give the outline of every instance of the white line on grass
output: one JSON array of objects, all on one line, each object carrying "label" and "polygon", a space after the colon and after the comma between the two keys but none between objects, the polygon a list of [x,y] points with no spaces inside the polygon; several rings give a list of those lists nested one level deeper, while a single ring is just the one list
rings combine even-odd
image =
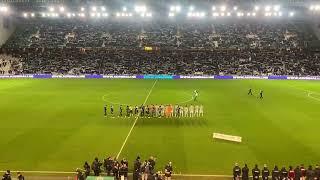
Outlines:
[{"label": "white line on grass", "polygon": [[[116,159],[118,159],[124,147],[125,146],[128,139],[131,134],[131,133],[137,122],[139,118],[139,116],[136,116],[135,120],[129,132],[122,145],[121,148],[116,157]],[[143,103],[144,106],[147,101],[154,87],[157,82],[157,80],[155,80],[155,83],[154,81],[153,85],[149,91],[149,92]]]},{"label": "white line on grass", "polygon": [[[72,172],[56,171],[30,171],[16,170],[14,171],[10,171],[13,173],[19,172],[23,173],[40,174],[76,174],[76,172]],[[174,176],[189,177],[234,177],[231,175],[220,175],[204,174],[173,174]],[[0,170],[0,172],[5,172],[4,170]],[[128,173],[131,174],[133,173]]]}]

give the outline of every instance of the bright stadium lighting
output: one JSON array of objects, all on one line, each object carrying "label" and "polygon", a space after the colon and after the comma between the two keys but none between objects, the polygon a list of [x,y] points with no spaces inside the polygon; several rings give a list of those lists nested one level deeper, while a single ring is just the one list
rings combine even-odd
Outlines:
[{"label": "bright stadium lighting", "polygon": [[215,17],[218,17],[219,15],[219,13],[215,13],[217,12],[213,13],[214,18]]},{"label": "bright stadium lighting", "polygon": [[104,17],[108,17],[108,13],[103,13],[102,16]]},{"label": "bright stadium lighting", "polygon": [[282,16],[282,12],[279,12],[278,15],[279,16],[281,17]]},{"label": "bright stadium lighting", "polygon": [[292,17],[296,14],[294,12],[289,12],[289,17]]},{"label": "bright stadium lighting", "polygon": [[274,11],[279,11],[280,10],[280,6],[279,5],[275,5],[273,8]]},{"label": "bright stadium lighting", "polygon": [[65,8],[64,7],[60,7],[59,10],[60,12],[64,12],[65,10]]},{"label": "bright stadium lighting", "polygon": [[42,11],[41,15],[42,17],[46,17],[46,13],[43,13]]},{"label": "bright stadium lighting", "polygon": [[106,11],[106,9],[103,5],[101,8],[101,11]]},{"label": "bright stadium lighting", "polygon": [[145,12],[146,10],[146,6],[142,5],[143,6],[135,6],[134,10],[137,12]]},{"label": "bright stadium lighting", "polygon": [[254,9],[256,11],[258,11],[260,9],[259,6],[255,6]]},{"label": "bright stadium lighting", "polygon": [[28,16],[28,14],[27,13],[23,13],[23,17],[27,18]]},{"label": "bright stadium lighting", "polygon": [[190,6],[189,9],[189,11],[194,11],[194,6]]},{"label": "bright stadium lighting", "polygon": [[273,16],[277,16],[278,15],[275,11],[273,14]]},{"label": "bright stadium lighting", "polygon": [[146,13],[146,17],[152,17],[152,13]]},{"label": "bright stadium lighting", "polygon": [[256,13],[254,12],[253,11],[252,16],[256,16]]},{"label": "bright stadium lighting", "polygon": [[175,14],[171,12],[167,15],[170,17],[174,17],[175,15]]},{"label": "bright stadium lighting", "polygon": [[175,6],[170,6],[170,11],[175,11]]},{"label": "bright stadium lighting", "polygon": [[49,11],[52,12],[55,10],[54,7],[49,7]]},{"label": "bright stadium lighting", "polygon": [[97,13],[96,15],[98,18],[101,17],[101,13]]},{"label": "bright stadium lighting", "polygon": [[127,14],[130,16],[128,17],[132,17],[132,13]]},{"label": "bright stadium lighting", "polygon": [[225,11],[226,10],[226,6],[221,6],[220,9],[221,11]]},{"label": "bright stadium lighting", "polygon": [[231,13],[229,12],[227,12],[227,16],[231,16]]},{"label": "bright stadium lighting", "polygon": [[187,15],[189,17],[193,16],[192,15],[192,13],[188,12]]},{"label": "bright stadium lighting", "polygon": [[251,13],[247,13],[247,16],[251,16]]},{"label": "bright stadium lighting", "polygon": [[82,6],[80,10],[83,12],[85,10],[84,6],[83,8]]},{"label": "bright stadium lighting", "polygon": [[234,6],[233,9],[234,10],[236,11],[238,8],[237,6]]},{"label": "bright stadium lighting", "polygon": [[94,13],[90,13],[91,18],[92,17],[95,17],[97,15]]},{"label": "bright stadium lighting", "polygon": [[1,7],[0,5],[0,12],[7,12],[8,11],[8,7],[3,6]]},{"label": "bright stadium lighting", "polygon": [[70,18],[71,17],[71,13],[67,13],[67,17]]},{"label": "bright stadium lighting", "polygon": [[216,9],[216,7],[214,6],[212,6],[212,11],[215,11]]},{"label": "bright stadium lighting", "polygon": [[119,17],[120,15],[120,13],[116,13],[116,16]]},{"label": "bright stadium lighting", "polygon": [[313,11],[315,8],[312,4],[309,8],[309,10]]},{"label": "bright stadium lighting", "polygon": [[31,13],[31,17],[35,17],[35,13]]},{"label": "bright stadium lighting", "polygon": [[128,10],[126,9],[128,8],[124,7],[123,6],[122,11],[126,12]]},{"label": "bright stadium lighting", "polygon": [[223,17],[224,15],[225,17],[225,12],[224,14],[223,12],[219,15]]},{"label": "bright stadium lighting", "polygon": [[200,17],[204,17],[205,16],[205,12],[200,12]]},{"label": "bright stadium lighting", "polygon": [[97,11],[97,9],[94,5],[92,8],[92,11]]},{"label": "bright stadium lighting", "polygon": [[181,6],[176,6],[175,8],[176,12],[180,12],[181,10]]},{"label": "bright stadium lighting", "polygon": [[266,6],[265,9],[266,12],[268,12],[272,9],[271,8],[270,6]]},{"label": "bright stadium lighting", "polygon": [[316,5],[315,8],[315,10],[320,10],[320,5]]}]

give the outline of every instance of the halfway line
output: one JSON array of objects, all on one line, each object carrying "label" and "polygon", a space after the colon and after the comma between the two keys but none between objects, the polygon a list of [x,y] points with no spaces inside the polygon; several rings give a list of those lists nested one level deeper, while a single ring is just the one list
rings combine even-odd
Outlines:
[{"label": "halfway line", "polygon": [[[116,159],[118,159],[128,139],[131,134],[131,133],[137,122],[139,118],[139,114],[138,116],[136,116],[135,120],[127,136],[124,141],[120,150],[116,157]],[[149,91],[148,95],[147,96],[144,101],[143,105],[145,105],[145,104],[147,101],[154,87],[157,82],[157,79],[153,84],[153,85]]]}]

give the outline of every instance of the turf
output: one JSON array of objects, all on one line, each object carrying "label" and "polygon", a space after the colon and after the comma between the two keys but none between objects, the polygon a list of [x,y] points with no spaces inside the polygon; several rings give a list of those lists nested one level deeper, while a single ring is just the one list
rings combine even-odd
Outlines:
[{"label": "turf", "polygon": [[[320,81],[287,81],[251,80],[158,80],[147,99],[147,104],[157,104],[180,103],[189,100],[193,90],[197,89],[200,94],[198,103],[204,105],[205,117],[197,119],[138,119],[119,158],[126,157],[131,163],[138,154],[144,159],[152,155],[157,158],[157,169],[161,169],[169,161],[173,161],[175,173],[204,174],[229,174],[234,163],[248,163],[251,167],[255,164],[283,165],[316,164],[320,158],[319,130],[320,104]],[[116,156],[120,149],[135,119],[111,118],[103,118],[103,104],[110,102],[128,104],[143,104],[155,80],[118,80],[52,79],[48,80],[22,79],[2,79],[0,83],[0,116],[1,120],[0,133],[0,169],[27,170],[72,171],[78,167],[82,167],[84,160],[91,162],[94,157]],[[237,135],[243,137],[243,143],[233,143],[222,141],[216,141],[211,138],[213,132]],[[265,97],[262,101],[256,97],[259,89],[264,89]],[[247,88],[253,88],[255,96],[247,96]],[[118,105],[115,112],[118,113]]]}]

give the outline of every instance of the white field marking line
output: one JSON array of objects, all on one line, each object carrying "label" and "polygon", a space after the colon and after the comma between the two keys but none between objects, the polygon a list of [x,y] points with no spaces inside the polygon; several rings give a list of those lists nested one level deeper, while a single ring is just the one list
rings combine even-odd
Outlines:
[{"label": "white field marking line", "polygon": [[308,92],[308,97],[309,97],[315,100],[320,101],[320,99],[312,96],[312,94],[314,94],[316,93]]},{"label": "white field marking line", "polygon": [[[30,171],[17,170],[13,171],[10,172],[14,173],[20,172],[23,173],[27,173],[44,174],[76,174],[76,172],[72,172],[56,171]],[[234,177],[231,175],[220,175],[204,174],[173,174],[173,176],[190,177]],[[7,171],[1,170],[0,171],[1,172],[5,172]],[[128,173],[131,174],[133,173]],[[102,174],[104,174],[103,172]]]},{"label": "white field marking line", "polygon": [[[131,134],[132,131],[136,124],[138,119],[139,119],[139,115],[137,115],[133,124],[129,132],[122,145],[121,148],[116,157],[116,159],[118,159],[128,139]],[[144,106],[147,101],[153,89],[157,82],[157,79],[153,84],[153,85],[149,91],[149,92],[143,103]]]},{"label": "white field marking line", "polygon": [[308,90],[307,90],[290,85],[292,86],[289,86],[297,90],[303,91],[307,93],[308,93],[307,96],[308,97],[318,101],[320,101],[320,99],[312,96],[312,94],[316,94],[320,95],[320,93],[315,92]]}]

